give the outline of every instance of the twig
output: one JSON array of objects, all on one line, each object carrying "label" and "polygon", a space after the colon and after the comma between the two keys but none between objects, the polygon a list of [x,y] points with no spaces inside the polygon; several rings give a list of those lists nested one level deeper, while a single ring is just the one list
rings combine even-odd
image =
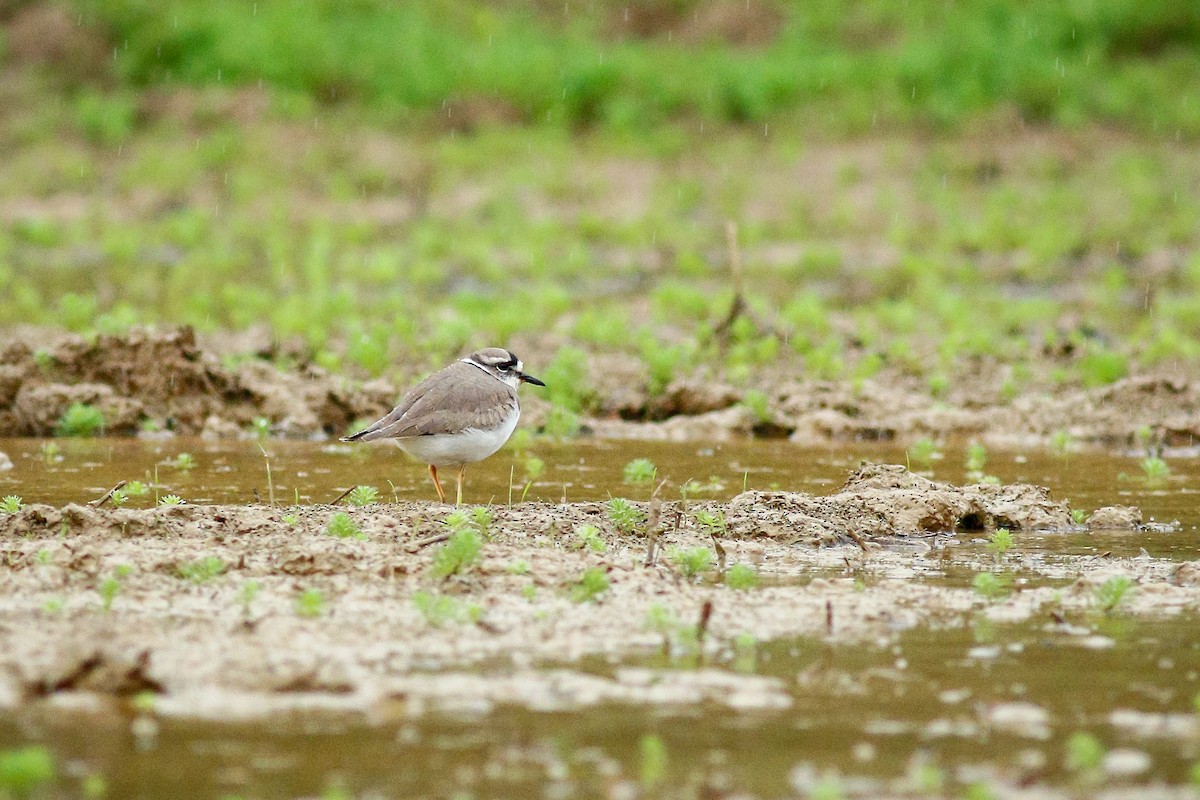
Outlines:
[{"label": "twig", "polygon": [[336,505],[348,496],[357,486],[352,486],[344,491],[333,500],[329,505]]},{"label": "twig", "polygon": [[408,552],[413,553],[428,546],[448,540],[452,537],[453,533],[452,531],[437,534],[414,542],[407,547]]},{"label": "twig", "polygon": [[726,571],[727,555],[725,550],[718,540],[714,533],[710,531],[710,536],[715,551],[718,557],[718,571],[721,575]]},{"label": "twig", "polygon": [[698,643],[702,645],[704,641],[709,623],[713,610],[713,604],[711,600],[705,600],[701,608],[700,615],[696,630]]},{"label": "twig", "polygon": [[90,502],[89,505],[95,508],[99,508],[109,501],[115,492],[126,486],[127,480],[121,480],[116,485],[111,488],[101,497]]}]

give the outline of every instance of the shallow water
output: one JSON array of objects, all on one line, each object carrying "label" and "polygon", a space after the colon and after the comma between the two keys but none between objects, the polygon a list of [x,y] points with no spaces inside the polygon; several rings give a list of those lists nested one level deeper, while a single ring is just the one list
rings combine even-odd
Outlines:
[{"label": "shallow water", "polygon": [[[1128,617],[1118,614],[1056,622],[1043,616],[1018,625],[991,623],[980,615],[904,631],[875,643],[848,645],[809,639],[762,642],[705,666],[777,678],[791,702],[789,709],[740,711],[699,704],[660,708],[612,705],[571,712],[539,712],[508,706],[469,716],[440,713],[377,724],[326,715],[301,715],[265,726],[161,720],[154,736],[135,735],[134,713],[72,709],[47,701],[0,715],[0,748],[44,741],[61,764],[59,785],[66,796],[77,795],[82,775],[103,774],[111,797],[297,797],[343,787],[352,794],[391,797],[503,796],[513,797],[712,796],[736,789],[762,798],[804,794],[822,780],[852,796],[874,797],[910,791],[919,781],[942,781],[938,794],[958,795],[977,780],[1013,788],[1031,783],[1087,797],[1096,789],[1185,783],[1200,754],[1200,624],[1194,616]],[[587,441],[567,444],[536,443],[530,450],[547,464],[526,497],[546,501],[648,496],[649,487],[624,485],[621,470],[633,458],[649,457],[676,486],[691,477],[710,485],[695,497],[726,499],[746,488],[830,492],[861,459],[905,463],[903,449],[873,445],[805,449],[782,441],[713,445]],[[85,502],[123,479],[140,479],[196,503],[266,501],[269,491],[264,457],[256,442],[173,441],[57,440],[61,453],[47,458],[36,440],[0,440],[15,468],[0,474],[0,494],[19,494],[28,502]],[[1174,532],[1022,534],[1015,552],[1046,557],[1140,555],[1190,561],[1200,556],[1199,460],[1169,457],[1173,476],[1158,487],[1119,475],[1141,473],[1136,455],[990,452],[986,471],[1008,482],[1038,482],[1084,510],[1113,502],[1139,505],[1147,518],[1176,524]],[[398,499],[428,499],[433,493],[424,469],[391,448],[265,441],[277,500],[328,503],[351,485],[365,482]],[[506,451],[468,471],[467,501],[507,502],[512,468],[515,497],[523,492],[524,457]],[[606,676],[625,665],[693,670],[697,657],[641,653],[618,664],[598,658],[557,666]],[[1067,737],[1080,730],[1095,734],[1109,752],[1107,767],[1071,771],[1064,767]],[[932,478],[964,482],[964,447],[949,447],[928,469]],[[952,569],[919,580],[968,585],[973,572]],[[169,465],[181,451],[195,457],[191,470]],[[958,551],[983,550],[966,536]],[[479,671],[511,672],[509,665],[490,665]],[[666,762],[649,757],[660,741]]]}]

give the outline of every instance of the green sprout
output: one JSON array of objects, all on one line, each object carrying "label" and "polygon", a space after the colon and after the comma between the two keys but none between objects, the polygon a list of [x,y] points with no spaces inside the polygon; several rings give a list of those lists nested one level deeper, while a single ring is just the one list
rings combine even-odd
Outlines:
[{"label": "green sprout", "polygon": [[22,497],[14,495],[7,495],[0,502],[0,513],[9,514],[13,514],[19,512],[23,506]]},{"label": "green sprout", "polygon": [[923,438],[911,444],[913,445],[907,449],[907,455],[911,462],[927,465],[934,459],[940,457],[940,453],[934,440],[930,438]]},{"label": "green sprout", "polygon": [[972,584],[975,591],[980,595],[987,598],[996,598],[1006,594],[1010,587],[1011,577],[1005,574],[997,575],[990,572],[982,572],[975,575]]},{"label": "green sprout", "polygon": [[118,565],[111,576],[101,581],[98,588],[98,592],[101,598],[102,608],[105,612],[110,611],[114,602],[120,591],[123,581],[132,571],[132,567],[125,565]]},{"label": "green sprout", "polygon": [[258,439],[264,439],[270,436],[272,424],[269,418],[261,416],[257,416],[250,422],[251,433]]},{"label": "green sprout", "polygon": [[1083,509],[1072,509],[1071,513],[1072,521],[1077,525],[1083,525],[1086,519],[1087,515],[1086,511]]},{"label": "green sprout", "polygon": [[158,504],[160,506],[176,506],[184,504],[183,500],[179,495],[172,494],[161,497]]},{"label": "green sprout", "polygon": [[640,760],[640,780],[643,787],[648,790],[660,785],[665,780],[666,776],[668,757],[666,746],[661,737],[656,734],[647,734],[642,736],[639,742]]},{"label": "green sprout", "polygon": [[242,613],[244,617],[250,617],[251,605],[258,595],[261,589],[260,584],[255,580],[251,579],[244,582],[238,593],[238,601],[242,609]]},{"label": "green sprout", "polygon": [[685,548],[672,547],[667,552],[667,559],[684,574],[684,578],[691,579],[713,568],[715,557],[713,551],[706,547]]},{"label": "green sprout", "polygon": [[38,451],[44,462],[48,464],[63,460],[60,446],[54,442],[45,442],[39,447]]},{"label": "green sprout", "polygon": [[367,485],[358,485],[353,488],[348,495],[347,499],[350,504],[356,506],[361,507],[377,503],[379,498],[379,492],[375,487]]},{"label": "green sprout", "polygon": [[429,573],[435,578],[446,579],[453,575],[464,572],[479,560],[483,545],[483,540],[479,533],[471,528],[461,528],[452,534],[448,540],[435,552]]},{"label": "green sprout", "polygon": [[986,548],[994,553],[998,561],[1001,560],[1008,551],[1013,546],[1013,537],[1011,531],[1005,528],[998,528],[991,536]]},{"label": "green sprout", "polygon": [[987,452],[985,447],[981,444],[977,442],[973,442],[967,447],[966,466],[967,473],[982,473],[987,463]]},{"label": "green sprout", "polygon": [[367,536],[353,519],[346,512],[335,512],[330,518],[324,530],[325,534],[340,539],[352,538],[366,541]]},{"label": "green sprout", "polygon": [[577,527],[574,532],[577,542],[577,546],[581,549],[586,549],[596,553],[604,553],[607,549],[606,543],[600,534],[600,530],[595,526],[586,524]]},{"label": "green sprout", "polygon": [[653,462],[645,458],[637,458],[627,463],[623,470],[623,479],[626,484],[648,484],[653,482],[657,473],[657,469]]},{"label": "green sprout", "polygon": [[52,754],[46,746],[37,745],[0,752],[0,797],[22,798],[36,796],[41,796],[41,789],[53,783],[56,778],[56,766]]},{"label": "green sprout", "polygon": [[468,622],[475,623],[482,619],[483,607],[474,603],[464,605],[452,597],[438,593],[421,590],[414,593],[412,599],[414,605],[428,624],[434,627],[440,627],[450,622]]},{"label": "green sprout", "polygon": [[1105,753],[1105,749],[1103,745],[1092,733],[1077,731],[1070,736],[1066,744],[1065,767],[1072,772],[1088,772],[1096,770],[1101,766]]},{"label": "green sprout", "polygon": [[627,500],[623,498],[614,498],[609,501],[607,508],[608,517],[617,529],[626,533],[632,533],[638,525],[644,521],[644,513]]},{"label": "green sprout", "polygon": [[725,585],[731,589],[741,591],[747,591],[757,587],[760,581],[759,576],[753,567],[742,563],[736,563],[729,568],[725,576]]},{"label": "green sprout", "polygon": [[126,494],[131,497],[140,497],[148,495],[150,491],[150,487],[141,481],[133,480],[127,483],[123,489]]},{"label": "green sprout", "polygon": [[129,499],[129,495],[124,489],[115,489],[111,492],[110,499],[113,506],[119,508],[127,503]]},{"label": "green sprout", "polygon": [[1160,484],[1166,481],[1171,474],[1171,469],[1163,458],[1155,456],[1150,456],[1143,459],[1140,463],[1144,478],[1147,484]]},{"label": "green sprout", "polygon": [[720,536],[726,533],[727,526],[723,511],[718,510],[715,514],[705,510],[700,510],[695,513],[694,517],[697,523],[709,534],[713,536]]},{"label": "green sprout", "polygon": [[315,618],[323,614],[325,610],[326,601],[322,592],[316,589],[308,588],[297,594],[295,601],[295,609],[298,616],[309,618]]},{"label": "green sprout", "polygon": [[573,602],[579,603],[596,601],[599,595],[607,591],[610,585],[610,581],[605,570],[598,567],[588,567],[583,572],[572,586],[570,595]]},{"label": "green sprout", "polygon": [[1095,597],[1102,611],[1107,614],[1115,610],[1134,588],[1134,582],[1126,576],[1114,576],[1095,589]]},{"label": "green sprout", "polygon": [[70,405],[59,420],[56,426],[56,435],[68,437],[92,437],[103,431],[105,421],[102,411],[97,407],[87,404],[77,402]]},{"label": "green sprout", "polygon": [[219,557],[211,555],[198,560],[179,564],[176,569],[180,577],[197,584],[201,584],[219,576],[227,569],[226,563]]},{"label": "green sprout", "polygon": [[180,470],[189,470],[194,469],[197,465],[196,459],[189,452],[181,452],[173,459],[167,462],[167,465]]}]

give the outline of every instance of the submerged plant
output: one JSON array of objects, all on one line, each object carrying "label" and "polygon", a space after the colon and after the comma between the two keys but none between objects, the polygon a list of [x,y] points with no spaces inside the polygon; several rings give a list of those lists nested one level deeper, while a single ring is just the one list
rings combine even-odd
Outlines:
[{"label": "submerged plant", "polygon": [[605,570],[599,567],[586,568],[572,586],[570,595],[572,600],[577,603],[590,602],[594,601],[610,587],[610,581]]},{"label": "submerged plant", "polygon": [[72,437],[92,437],[102,432],[105,422],[102,411],[98,408],[88,404],[76,402],[71,404],[59,420],[56,426],[56,432],[59,436]]},{"label": "submerged plant", "polygon": [[11,514],[19,512],[23,506],[22,497],[14,495],[9,495],[4,497],[0,504],[0,513]]}]

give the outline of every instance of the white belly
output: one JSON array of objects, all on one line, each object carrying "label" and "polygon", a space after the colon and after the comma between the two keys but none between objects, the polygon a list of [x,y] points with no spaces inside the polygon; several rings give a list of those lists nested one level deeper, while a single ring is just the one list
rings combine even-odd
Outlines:
[{"label": "white belly", "polygon": [[501,426],[490,430],[469,429],[460,433],[419,436],[393,440],[402,450],[423,463],[440,466],[467,464],[483,460],[496,452],[509,439],[517,424],[520,414],[518,408]]}]

